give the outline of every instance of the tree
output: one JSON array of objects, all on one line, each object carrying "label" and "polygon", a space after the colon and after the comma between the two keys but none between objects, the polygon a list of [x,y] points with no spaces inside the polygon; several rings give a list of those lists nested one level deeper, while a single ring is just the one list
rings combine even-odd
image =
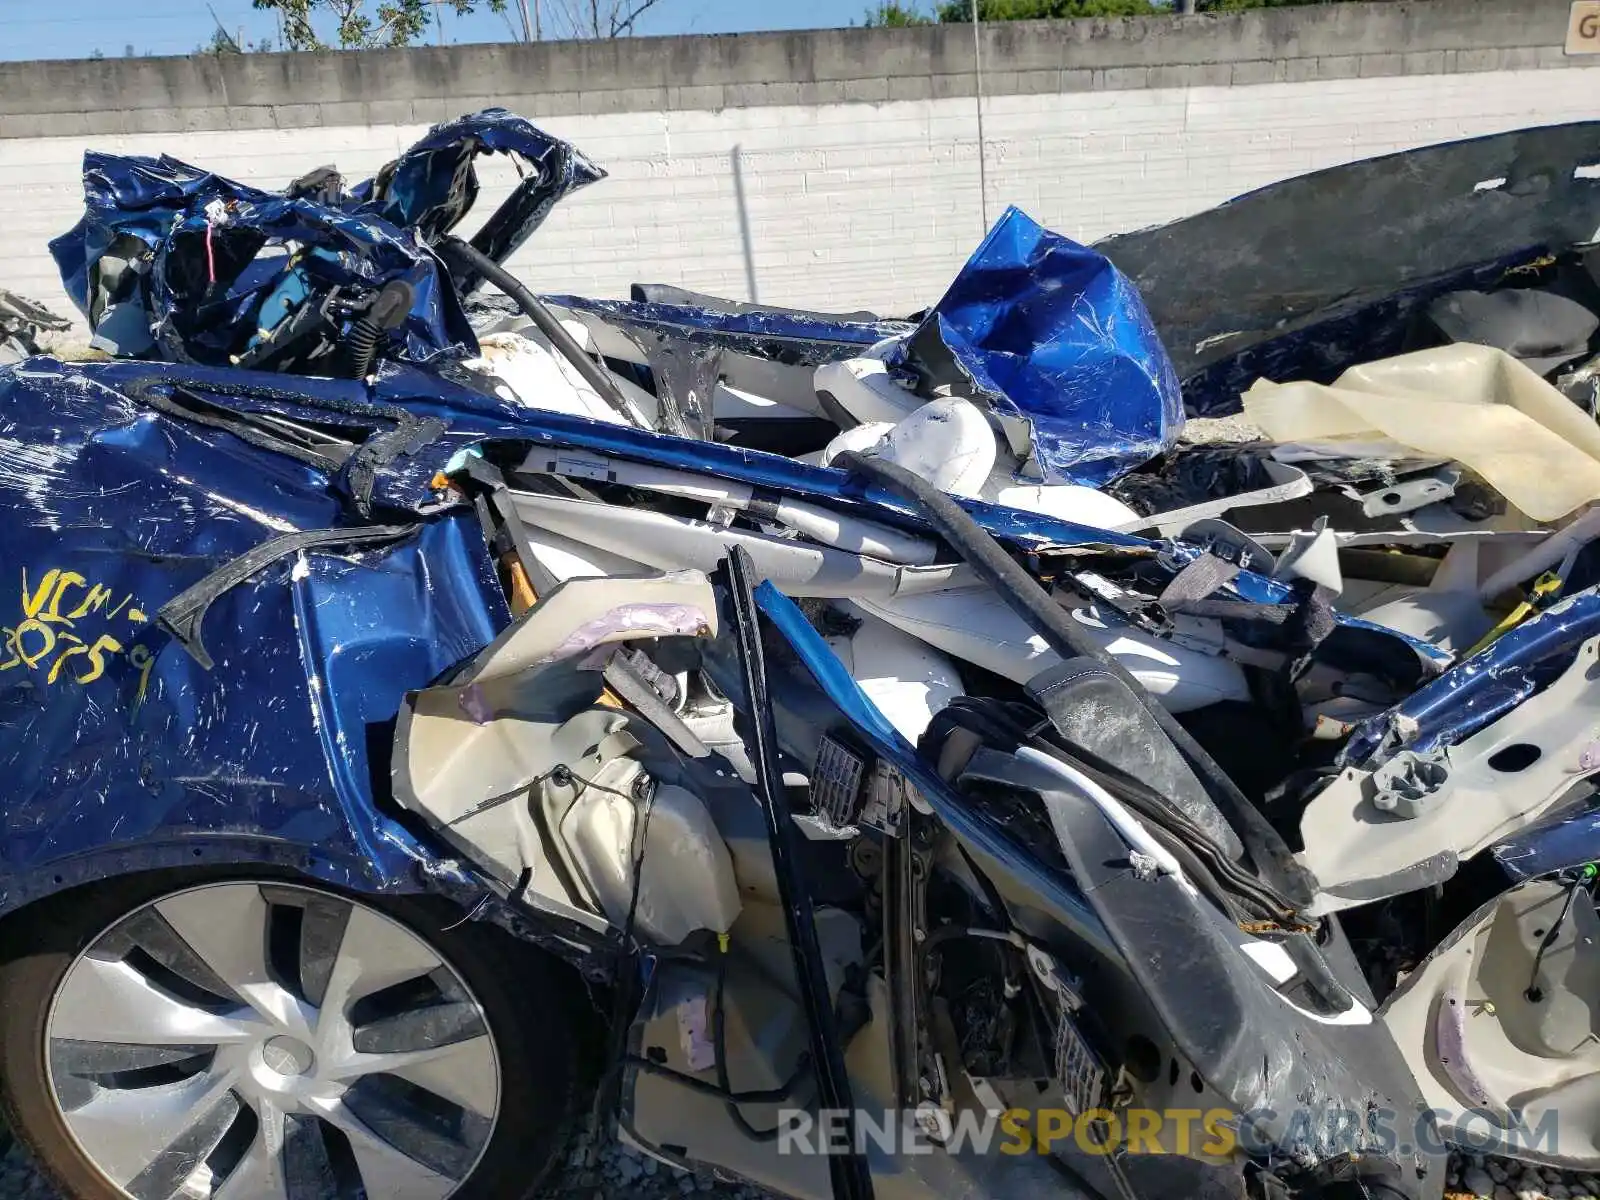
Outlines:
[{"label": "tree", "polygon": [[[257,41],[241,41],[219,25],[209,42],[196,48],[193,54],[200,55],[207,54],[216,56],[241,54],[246,52],[257,53],[270,53],[275,47],[270,37]],[[127,48],[128,56],[132,57],[132,46]]]},{"label": "tree", "polygon": [[559,36],[586,39],[616,38],[632,35],[639,19],[660,0],[555,0],[546,9]]},{"label": "tree", "polygon": [[904,27],[930,25],[934,23],[933,18],[925,14],[919,9],[890,0],[881,0],[878,4],[866,13],[863,23],[866,27]]},{"label": "tree", "polygon": [[[332,22],[335,33],[332,44],[344,49],[360,49],[407,46],[424,34],[434,14],[430,0],[380,0],[369,15],[366,0],[251,0],[256,9],[277,12],[281,23],[283,47],[288,50],[317,50],[331,48],[317,31],[315,17]],[[439,0],[440,5],[459,16],[469,14],[480,5],[480,0]],[[481,0],[482,6],[493,12],[505,12],[507,0]]]},{"label": "tree", "polygon": [[[978,0],[979,19],[983,21],[1160,15],[1167,15],[1180,11],[1178,0]],[[1340,0],[1196,0],[1195,8],[1200,12],[1230,11],[1268,7],[1293,6],[1332,2]],[[937,18],[942,23],[963,23],[971,21],[971,0],[946,0],[937,8]]]}]

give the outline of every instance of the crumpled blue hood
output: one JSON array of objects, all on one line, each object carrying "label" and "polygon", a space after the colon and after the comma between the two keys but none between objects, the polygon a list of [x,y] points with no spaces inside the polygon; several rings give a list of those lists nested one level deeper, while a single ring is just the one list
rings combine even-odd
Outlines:
[{"label": "crumpled blue hood", "polygon": [[1184,414],[1180,382],[1135,286],[1103,255],[1044,228],[1013,206],[997,222],[908,343],[906,359],[937,380],[956,372],[967,380],[1004,426],[1021,426],[1031,444],[1031,465],[1045,482],[1102,485],[1173,446],[1182,429]]}]

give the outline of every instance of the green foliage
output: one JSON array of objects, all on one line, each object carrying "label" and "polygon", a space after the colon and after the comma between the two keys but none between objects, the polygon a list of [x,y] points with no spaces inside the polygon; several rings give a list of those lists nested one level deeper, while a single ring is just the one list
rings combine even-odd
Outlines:
[{"label": "green foliage", "polygon": [[[219,26],[214,32],[210,42],[196,48],[194,53],[220,56],[240,54],[247,52],[271,52],[274,48],[271,38],[258,41],[246,41],[242,43]],[[126,57],[133,57],[133,46],[126,47]]]},{"label": "green foliage", "polygon": [[[978,9],[980,21],[993,21],[1153,15],[1170,11],[1168,7],[1155,4],[1148,0],[979,0]],[[947,0],[938,7],[938,19],[944,23],[963,23],[971,20],[971,0]]]},{"label": "green foliage", "polygon": [[[978,0],[980,20],[987,21],[1164,15],[1172,13],[1177,6],[1169,0]],[[1342,1],[1338,0],[1197,0],[1197,10],[1201,12],[1233,11],[1258,8],[1294,6]],[[937,19],[944,23],[965,23],[971,20],[971,0],[946,0],[937,7]]]},{"label": "green foliage", "polygon": [[896,2],[896,0],[882,0],[876,6],[868,10],[863,22],[866,27],[905,27],[930,25],[934,23],[933,18],[914,7]]},{"label": "green foliage", "polygon": [[[254,8],[280,14],[285,50],[314,50],[331,48],[358,49],[407,46],[424,34],[433,16],[430,0],[380,0],[370,14],[365,0],[252,0]],[[458,15],[467,15],[479,6],[480,0],[444,0],[444,5]],[[490,11],[505,12],[507,0],[481,0]],[[334,38],[326,42],[318,31],[317,24],[332,24]]]}]

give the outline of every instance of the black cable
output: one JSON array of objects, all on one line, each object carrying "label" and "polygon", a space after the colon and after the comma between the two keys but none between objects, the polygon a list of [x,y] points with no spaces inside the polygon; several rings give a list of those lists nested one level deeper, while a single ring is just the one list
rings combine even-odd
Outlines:
[{"label": "black cable", "polygon": [[758,1129],[749,1122],[740,1109],[740,1103],[753,1102],[747,1099],[734,1100],[728,1069],[725,1041],[725,996],[728,956],[725,949],[719,956],[716,986],[716,1001],[711,1015],[713,1050],[718,1084],[727,1099],[725,1107],[730,1118],[746,1136],[757,1142],[775,1141],[782,1126],[774,1126],[768,1129]]},{"label": "black cable", "polygon": [[1524,993],[1526,999],[1531,1003],[1540,1003],[1543,998],[1543,991],[1537,985],[1538,976],[1544,955],[1556,939],[1570,912],[1574,900],[1579,891],[1586,891],[1584,879],[1580,876],[1574,878],[1568,886],[1564,902],[1559,914],[1543,937],[1537,949],[1530,974],[1529,984]]},{"label": "black cable", "polygon": [[601,366],[594,362],[553,314],[531,291],[506,269],[470,244],[457,237],[446,235],[436,243],[436,249],[461,261],[492,283],[517,304],[559,353],[569,361],[604,401],[618,413],[627,424],[638,427],[633,411],[616,380]]},{"label": "black cable", "polygon": [[811,1061],[808,1054],[802,1054],[793,1075],[777,1088],[739,1092],[734,1092],[645,1057],[633,1055],[624,1056],[621,1064],[669,1079],[694,1091],[734,1104],[780,1103],[791,1098],[796,1088],[810,1073]]},{"label": "black cable", "polygon": [[1130,689],[1191,766],[1252,855],[1258,868],[1271,871],[1284,894],[1280,899],[1287,913],[1308,905],[1315,891],[1307,871],[1296,862],[1281,838],[1204,748],[1116,659],[1073,623],[1057,602],[956,501],[929,482],[897,464],[849,451],[835,458],[832,465],[880,483],[917,504],[921,514],[975,572],[1063,658],[1084,657],[1103,664]]}]

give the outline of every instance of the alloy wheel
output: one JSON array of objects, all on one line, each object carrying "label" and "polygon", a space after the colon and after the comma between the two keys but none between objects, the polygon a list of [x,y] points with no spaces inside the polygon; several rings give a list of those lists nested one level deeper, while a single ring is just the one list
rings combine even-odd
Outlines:
[{"label": "alloy wheel", "polygon": [[274,883],[226,882],[184,890],[145,905],[95,938],[70,966],[53,998],[46,1024],[48,1076],[63,1121],[86,1158],[131,1200],[321,1200],[361,1195],[388,1200],[445,1200],[471,1173],[492,1136],[500,1099],[500,1061],[483,1010],[457,971],[418,934],[367,905],[312,888]]}]

